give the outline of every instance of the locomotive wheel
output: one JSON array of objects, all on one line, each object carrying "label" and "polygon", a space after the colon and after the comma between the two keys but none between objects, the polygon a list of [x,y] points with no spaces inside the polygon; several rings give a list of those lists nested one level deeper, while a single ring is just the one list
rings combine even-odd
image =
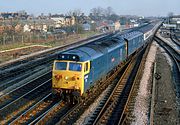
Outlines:
[{"label": "locomotive wheel", "polygon": [[65,100],[66,102],[71,103],[71,96],[70,95],[66,95]]},{"label": "locomotive wheel", "polygon": [[79,96],[73,96],[73,104],[76,103],[81,103],[82,101],[81,97]]}]

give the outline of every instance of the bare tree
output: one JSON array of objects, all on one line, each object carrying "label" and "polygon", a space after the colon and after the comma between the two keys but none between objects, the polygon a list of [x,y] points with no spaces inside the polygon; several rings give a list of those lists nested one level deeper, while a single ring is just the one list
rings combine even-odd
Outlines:
[{"label": "bare tree", "polygon": [[174,15],[173,12],[169,12],[168,15],[168,17],[172,17]]},{"label": "bare tree", "polygon": [[71,16],[80,16],[83,12],[79,9],[76,9],[68,11],[66,15]]},{"label": "bare tree", "polygon": [[104,9],[100,7],[96,7],[96,8],[91,9],[91,14],[92,12],[93,16],[100,16],[104,15]]},{"label": "bare tree", "polygon": [[75,9],[73,12],[73,16],[80,16],[82,13],[83,12],[79,9]]},{"label": "bare tree", "polygon": [[109,17],[113,14],[115,14],[113,11],[112,7],[107,7],[104,12],[105,16],[108,17]]},{"label": "bare tree", "polygon": [[112,14],[107,18],[110,20],[114,21],[114,22],[121,19],[120,18],[117,14]]},{"label": "bare tree", "polygon": [[71,10],[69,10],[66,15],[69,16],[73,16],[73,11]]}]

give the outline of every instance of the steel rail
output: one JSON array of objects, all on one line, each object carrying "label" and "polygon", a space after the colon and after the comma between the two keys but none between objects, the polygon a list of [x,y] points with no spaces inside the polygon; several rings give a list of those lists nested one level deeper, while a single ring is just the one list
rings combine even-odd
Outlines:
[{"label": "steel rail", "polygon": [[13,104],[21,99],[29,94],[33,92],[39,88],[43,86],[51,81],[51,79],[48,80],[42,84],[41,84],[35,88],[25,94],[21,96],[15,100],[9,103],[0,109],[0,112],[9,106]]},{"label": "steel rail", "polygon": [[155,36],[154,39],[155,41],[159,43],[159,45],[160,45],[167,51],[174,61],[178,69],[179,74],[180,72],[180,53],[176,51],[173,47],[165,42],[161,39],[159,37]]},{"label": "steel rail", "polygon": [[2,98],[6,96],[15,91],[16,91],[21,88],[25,86],[38,79],[48,74],[48,73],[52,73],[50,72],[52,71],[48,72],[39,76],[38,76],[34,79],[33,79],[30,81],[20,86],[19,86],[16,88],[12,90],[7,93],[0,96],[0,98]]},{"label": "steel rail", "polygon": [[132,60],[130,63],[123,74],[122,75],[118,82],[117,83],[117,84],[113,90],[111,94],[108,98],[108,99],[104,105],[96,118],[93,123],[93,125],[99,124],[98,123],[99,121],[103,115],[106,111],[108,107],[111,107],[107,105],[110,105],[109,102],[114,99],[112,99],[114,95],[114,94],[120,85],[120,83],[122,87],[121,88],[121,93],[123,88],[124,88],[125,84],[121,84],[126,82],[123,82],[124,79],[123,79],[127,74],[126,75],[127,71],[129,73],[130,68],[132,68],[133,63],[132,65]]},{"label": "steel rail", "polygon": [[53,53],[58,50],[61,49],[66,48],[64,47],[68,48],[74,45],[74,47],[78,47],[76,46],[81,45],[80,43],[84,44],[85,41],[88,41],[93,42],[91,41],[96,40],[101,39],[101,38],[106,36],[110,34],[107,33],[106,34],[102,34],[94,36],[81,40],[77,41],[78,42],[73,42],[73,43],[60,46],[56,47],[52,49],[40,52],[38,54],[34,54],[29,56],[26,56],[23,58],[15,60],[12,62],[11,61],[7,63],[0,64],[0,69],[1,71],[1,67],[5,67],[10,64],[14,63],[18,63],[19,66],[19,61],[27,61],[24,59],[30,59],[41,56],[47,55],[47,53]]},{"label": "steel rail", "polygon": [[133,96],[137,94],[140,83],[140,81],[139,81],[142,76],[143,72],[143,70],[146,60],[146,58],[148,54],[150,47],[150,45],[148,45],[146,50],[141,60],[141,62],[139,62],[139,67],[138,65],[137,71],[135,75],[135,77],[133,81],[132,86],[130,90],[130,93],[129,94],[126,102],[121,116],[119,120],[118,125],[124,124],[127,117],[131,110],[133,110],[132,108],[134,107],[129,107],[130,103],[135,103],[135,97],[137,96]]},{"label": "steel rail", "polygon": [[28,124],[31,125],[38,124],[49,112],[59,105],[60,105],[61,102],[62,104],[62,100],[56,103],[49,109],[38,117]]},{"label": "steel rail", "polygon": [[[83,102],[76,106],[76,108],[75,108],[70,111],[62,118],[61,119],[57,124],[57,125],[62,124],[72,124],[75,119],[81,114],[83,113],[85,109],[89,107],[89,105],[93,103],[95,99],[96,98],[100,95],[102,91],[104,91],[107,86],[111,85],[113,80],[118,77],[117,76],[117,75],[122,73],[126,68],[130,61],[129,59],[128,61],[124,63],[126,64],[121,65],[115,72],[108,77],[107,78],[106,80],[102,82],[103,81],[98,82],[100,83],[96,85],[97,88],[92,92],[90,91],[89,95]],[[90,96],[90,99],[89,97]],[[73,116],[75,117],[72,117]]]},{"label": "steel rail", "polygon": [[14,124],[19,120],[20,120],[21,117],[26,115],[27,113],[31,111],[38,105],[48,98],[53,94],[51,92],[48,94],[43,98],[35,104],[25,111],[15,119],[9,123],[10,125]]}]

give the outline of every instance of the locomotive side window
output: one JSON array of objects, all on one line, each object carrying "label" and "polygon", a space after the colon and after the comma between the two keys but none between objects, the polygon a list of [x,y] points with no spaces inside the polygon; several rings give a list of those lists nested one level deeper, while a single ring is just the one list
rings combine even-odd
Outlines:
[{"label": "locomotive side window", "polygon": [[82,69],[82,65],[78,63],[74,63],[70,62],[69,65],[69,70],[74,71],[81,71]]},{"label": "locomotive side window", "polygon": [[90,62],[85,62],[84,65],[84,74],[88,74],[90,71]]},{"label": "locomotive side window", "polygon": [[55,70],[66,70],[67,64],[67,62],[56,62],[55,65]]},{"label": "locomotive side window", "polygon": [[87,72],[88,70],[88,62],[86,63],[85,64],[84,72]]},{"label": "locomotive side window", "polygon": [[123,58],[123,56],[122,51],[123,51],[121,47],[120,52],[120,60],[124,59]]}]

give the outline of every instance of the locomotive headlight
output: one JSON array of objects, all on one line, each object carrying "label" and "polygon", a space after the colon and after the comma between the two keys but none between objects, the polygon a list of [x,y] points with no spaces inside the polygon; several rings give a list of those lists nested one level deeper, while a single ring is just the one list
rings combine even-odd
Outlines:
[{"label": "locomotive headlight", "polygon": [[68,78],[68,76],[65,76],[65,80],[69,79]]}]

